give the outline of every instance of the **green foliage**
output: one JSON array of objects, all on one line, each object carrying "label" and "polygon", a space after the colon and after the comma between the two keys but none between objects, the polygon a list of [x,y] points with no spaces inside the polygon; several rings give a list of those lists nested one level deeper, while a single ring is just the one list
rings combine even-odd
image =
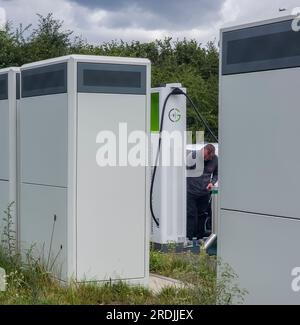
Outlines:
[{"label": "green foliage", "polygon": [[195,256],[187,254],[178,255],[172,254],[164,254],[157,252],[151,252],[151,270],[164,275],[169,275],[182,281],[182,287],[166,287],[157,294],[145,288],[137,286],[130,286],[121,282],[113,284],[108,283],[103,285],[77,283],[73,282],[63,285],[51,276],[38,261],[29,256],[26,263],[20,259],[12,261],[0,246],[0,266],[7,271],[7,290],[0,293],[0,305],[16,304],[79,305],[120,305],[124,304],[137,305],[143,304],[156,305],[205,305],[238,303],[243,301],[244,294],[234,283],[235,275],[227,269],[225,273],[220,276],[222,280],[217,283],[214,263],[208,259],[207,255]]},{"label": "green foliage", "polygon": [[6,252],[10,259],[12,260],[16,254],[16,233],[14,229],[14,225],[12,213],[13,207],[15,203],[13,201],[4,212],[5,216],[3,219],[3,235],[1,241],[1,245]]},{"label": "green foliage", "polygon": [[[152,63],[152,87],[164,83],[180,82],[188,89],[188,93],[194,102],[210,125],[214,133],[218,134],[218,66],[219,54],[215,43],[211,42],[204,46],[195,40],[180,40],[175,41],[171,38],[145,43],[137,41],[128,42],[120,41],[103,42],[97,45],[90,45],[80,37],[74,36],[72,31],[65,30],[63,22],[55,19],[51,13],[45,16],[37,14],[38,24],[34,30],[31,25],[24,27],[20,25],[15,31],[12,24],[8,23],[4,29],[0,31],[0,68],[16,65],[16,66],[35,61],[71,54],[81,54],[148,58]],[[188,112],[189,130],[194,131],[203,130],[203,126],[197,119],[193,109],[189,107]],[[206,134],[206,141],[212,141],[210,135]]]},{"label": "green foliage", "polygon": [[[170,253],[167,254],[157,251],[152,250],[150,256],[150,262],[151,272],[180,280],[184,283],[184,287],[179,289],[169,288],[162,292],[161,295],[168,294],[175,297],[179,295],[181,298],[185,297],[184,304],[199,304],[203,305],[224,304],[238,304],[242,303],[247,292],[239,287],[237,283],[237,276],[229,265],[224,264],[216,258],[208,256],[205,251],[201,251],[200,255],[196,255],[191,253],[180,253],[182,254]],[[188,295],[183,294],[188,290]],[[169,294],[172,290],[173,294]]]},{"label": "green foliage", "polygon": [[7,290],[0,293],[0,304],[104,304],[148,304],[169,305],[196,304],[201,305],[210,304],[229,304],[242,302],[245,292],[240,290],[235,283],[236,276],[229,267],[220,268],[220,275],[218,281],[216,273],[216,260],[202,252],[200,256],[191,254],[177,254],[173,252],[166,254],[152,250],[150,256],[150,267],[152,272],[178,279],[182,284],[178,287],[168,287],[157,293],[138,286],[130,286],[121,282],[113,284],[109,283],[102,285],[77,283],[73,282],[63,285],[51,276],[51,271],[41,258],[35,257],[31,248],[21,256],[16,247],[16,239],[13,230],[13,222],[11,213],[12,203],[5,213],[3,239],[0,249],[0,267],[6,271]]}]

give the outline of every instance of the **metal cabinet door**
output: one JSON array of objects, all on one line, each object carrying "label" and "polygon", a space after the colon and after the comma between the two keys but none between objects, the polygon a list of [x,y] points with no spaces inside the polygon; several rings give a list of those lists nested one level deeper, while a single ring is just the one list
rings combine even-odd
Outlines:
[{"label": "metal cabinet door", "polygon": [[122,279],[126,280],[145,278],[146,220],[146,167],[119,166],[115,167],[99,167],[96,162],[96,153],[101,145],[96,143],[96,137],[100,131],[111,131],[119,138],[119,122],[127,123],[128,133],[138,130],[146,132],[146,96],[142,95],[93,94],[79,93],[78,98],[78,136],[77,189],[77,275],[78,279],[97,280]]}]

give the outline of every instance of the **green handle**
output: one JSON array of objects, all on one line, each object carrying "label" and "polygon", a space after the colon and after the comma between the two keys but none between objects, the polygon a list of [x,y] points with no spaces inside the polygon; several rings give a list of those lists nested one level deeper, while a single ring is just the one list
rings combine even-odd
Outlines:
[{"label": "green handle", "polygon": [[213,189],[211,192],[212,194],[217,195],[218,193],[218,189]]}]

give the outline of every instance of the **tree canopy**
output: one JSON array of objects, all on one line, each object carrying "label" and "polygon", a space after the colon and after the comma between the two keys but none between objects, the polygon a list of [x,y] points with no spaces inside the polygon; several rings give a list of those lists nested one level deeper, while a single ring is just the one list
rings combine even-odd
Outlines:
[{"label": "tree canopy", "polygon": [[[65,29],[62,21],[56,19],[50,12],[47,16],[38,15],[38,23],[36,29],[30,25],[26,26],[20,25],[15,29],[11,21],[0,31],[0,68],[12,66],[20,66],[27,63],[70,54],[83,54],[113,56],[138,57],[147,58],[152,61],[152,86],[154,87],[160,84],[179,82],[188,89],[188,93],[213,130],[217,135],[218,127],[218,85],[219,55],[217,45],[213,42],[204,45],[194,40],[175,40],[168,38],[151,42],[143,42],[137,41],[125,42],[121,40],[117,41],[103,42],[95,45],[90,44],[70,31]],[[188,111],[188,130],[203,130],[203,125],[197,120],[195,112],[189,106]],[[206,141],[213,140],[206,131]]]}]

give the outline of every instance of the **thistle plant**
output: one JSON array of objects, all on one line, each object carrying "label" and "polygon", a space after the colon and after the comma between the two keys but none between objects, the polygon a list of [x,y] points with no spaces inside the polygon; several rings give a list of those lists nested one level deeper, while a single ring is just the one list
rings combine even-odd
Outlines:
[{"label": "thistle plant", "polygon": [[15,230],[13,217],[12,213],[15,202],[13,202],[8,205],[8,207],[4,212],[5,215],[3,219],[3,225],[4,223],[3,230],[3,237],[1,241],[3,249],[5,250],[10,259],[14,259],[17,254],[16,236],[16,232]]}]

